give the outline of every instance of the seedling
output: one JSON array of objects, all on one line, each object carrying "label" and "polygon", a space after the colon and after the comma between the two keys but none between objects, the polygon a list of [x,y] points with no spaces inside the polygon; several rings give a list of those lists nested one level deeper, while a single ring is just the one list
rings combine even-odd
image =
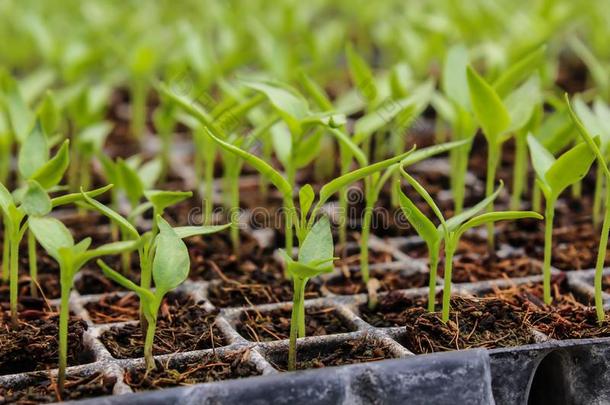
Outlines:
[{"label": "seedling", "polygon": [[152,262],[152,274],[155,288],[139,286],[111,268],[101,260],[96,261],[106,276],[126,288],[133,291],[139,296],[143,313],[147,323],[144,346],[144,354],[147,370],[155,369],[153,354],[153,346],[159,308],[165,295],[185,281],[190,271],[190,260],[187,247],[182,239],[189,237],[218,231],[226,228],[228,226],[206,227],[187,227],[173,228],[159,215],[156,221],[159,226],[159,232],[149,249],[154,255]]},{"label": "seedling", "polygon": [[[487,141],[488,149],[487,163],[486,196],[492,195],[493,191],[497,168],[500,160],[502,144],[513,134],[517,133],[517,154],[515,164],[515,187],[513,191],[516,195],[511,204],[513,208],[517,208],[520,203],[520,197],[522,193],[526,170],[524,157],[525,153],[525,145],[524,138],[527,126],[535,125],[537,121],[534,113],[539,103],[540,95],[538,76],[533,76],[513,91],[509,93],[535,66],[535,62],[544,48],[540,49],[530,55],[503,76],[492,86],[473,69],[469,66],[467,70],[467,79],[472,110],[480,126]],[[494,251],[494,227],[493,222],[488,222],[487,227],[488,246],[490,251]],[[494,208],[491,202],[487,212],[492,212]]]},{"label": "seedling", "polygon": [[531,155],[532,165],[536,173],[536,182],[545,197],[546,202],[545,209],[545,237],[543,273],[544,301],[547,305],[552,302],[551,291],[551,265],[553,224],[555,204],[560,194],[569,186],[578,182],[586,175],[595,157],[587,143],[581,143],[575,146],[556,159],[548,150],[544,148],[536,138],[530,134],[527,139]]},{"label": "seedling", "polygon": [[[75,274],[89,261],[101,256],[114,255],[137,249],[139,241],[129,241],[109,243],[90,250],[91,238],[87,238],[75,244],[74,240],[70,232],[63,223],[56,219],[48,216],[33,216],[28,219],[29,227],[37,240],[50,256],[58,262],[60,269],[60,282],[61,288],[59,330],[59,355],[58,388],[61,395],[64,388],[67,363],[67,348],[69,309],[69,300]],[[45,211],[50,211],[50,205],[47,200]]]},{"label": "seedling", "polygon": [[296,365],[296,344],[297,332],[300,337],[305,336],[304,307],[304,289],[309,279],[323,272],[332,272],[333,248],[328,220],[324,218],[316,222],[321,209],[330,197],[348,185],[380,171],[406,158],[412,151],[406,152],[397,156],[356,170],[333,180],[325,185],[320,189],[316,203],[315,193],[311,185],[304,185],[299,192],[300,216],[297,215],[296,206],[293,199],[293,187],[284,176],[263,160],[254,155],[216,137],[212,132],[207,134],[222,148],[240,157],[254,168],[280,191],[284,198],[287,218],[290,224],[294,226],[299,244],[299,255],[296,262],[292,260],[292,252],[287,247],[284,254],[287,272],[293,276],[294,290],[294,302],[292,319],[297,321],[298,328],[291,324],[291,329],[289,357],[289,369],[293,370]]},{"label": "seedling", "polygon": [[477,215],[483,210],[498,196],[502,188],[502,182],[495,192],[474,206],[447,220],[446,221],[440,210],[427,191],[401,167],[400,170],[402,175],[432,209],[440,224],[437,228],[400,189],[400,182],[395,182],[395,187],[399,193],[401,207],[406,217],[427,245],[429,256],[430,275],[428,305],[428,311],[433,312],[435,307],[436,287],[436,275],[441,242],[444,242],[445,257],[444,282],[442,305],[442,321],[446,322],[449,318],[451,290],[451,279],[453,263],[453,257],[462,235],[468,230],[478,226],[503,220],[512,220],[526,218],[543,219],[540,214],[530,211],[511,211],[489,212]]},{"label": "seedling", "polygon": [[565,99],[571,117],[579,133],[586,143],[594,155],[598,165],[598,171],[597,176],[602,178],[602,173],[606,180],[605,213],[599,243],[595,271],[594,281],[596,314],[600,325],[604,321],[605,317],[603,297],[603,272],[608,242],[608,234],[610,231],[610,186],[610,172],[607,162],[607,157],[601,151],[596,138],[592,137],[587,128],[579,119],[570,104],[568,95],[566,93]]}]

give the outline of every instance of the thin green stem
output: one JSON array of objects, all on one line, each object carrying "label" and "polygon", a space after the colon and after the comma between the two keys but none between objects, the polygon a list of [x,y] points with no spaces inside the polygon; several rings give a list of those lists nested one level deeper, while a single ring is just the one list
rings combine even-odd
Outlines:
[{"label": "thin green stem", "polygon": [[444,282],[443,296],[442,309],[442,321],[447,322],[449,318],[450,307],[451,289],[451,283],[452,271],[453,259],[455,248],[456,243],[451,240],[445,240],[445,257],[444,276],[443,274]]},{"label": "thin green stem", "polygon": [[299,322],[298,337],[302,338],[306,336],[305,317],[305,307],[304,303],[305,295],[305,290],[306,284],[308,280],[304,279],[300,284],[301,291],[299,292],[299,296],[300,300],[299,307],[300,312],[299,317]]},{"label": "thin green stem", "polygon": [[132,136],[136,139],[141,139],[143,135],[146,123],[146,81],[141,78],[135,78],[133,82],[132,91],[132,100],[131,107],[132,105],[131,118],[131,130]]},{"label": "thin green stem", "polygon": [[542,195],[540,187],[536,184],[533,185],[532,202],[532,210],[536,212],[541,212],[542,199]]},{"label": "thin green stem", "polygon": [[[488,144],[487,176],[486,181],[486,197],[488,197],[494,192],[494,188],[496,173],[500,151],[500,144]],[[488,250],[491,254],[495,249],[494,223],[490,221],[487,225],[487,232]],[[487,208],[487,212],[494,212],[494,203],[492,201]]]},{"label": "thin green stem", "polygon": [[288,360],[288,368],[290,372],[296,369],[296,350],[297,338],[299,330],[300,318],[302,313],[300,307],[302,301],[301,294],[304,288],[302,285],[305,281],[297,277],[293,277],[293,289],[294,293],[290,329],[289,349]]},{"label": "thin green stem", "polygon": [[66,377],[68,337],[69,304],[71,285],[71,280],[66,280],[64,274],[71,269],[62,268],[60,271],[62,273],[60,310],[59,325],[59,357],[58,384],[58,388],[60,395],[63,393]]},{"label": "thin green stem", "polygon": [[15,329],[18,325],[18,275],[19,243],[18,232],[13,232],[10,237],[10,279],[9,283],[10,307],[12,325]]},{"label": "thin green stem", "polygon": [[366,207],[365,207],[360,240],[360,268],[362,279],[365,284],[368,283],[370,277],[369,260],[369,252],[368,248],[374,204],[374,199],[370,198],[367,193]]},{"label": "thin green stem", "polygon": [[510,210],[519,210],[521,206],[521,198],[523,194],[525,185],[527,166],[527,145],[526,138],[520,134],[516,136],[516,143],[515,158],[513,170],[513,186],[510,204]]},{"label": "thin green stem", "polygon": [[291,197],[284,197],[284,207],[285,211],[284,215],[285,219],[285,249],[288,255],[292,257],[293,255],[293,216],[295,213],[295,209],[294,204]]},{"label": "thin green stem", "polygon": [[430,278],[429,283],[428,306],[428,312],[435,312],[436,286],[437,274],[437,270],[439,258],[439,251],[438,247],[434,247],[433,249],[429,249],[429,266]]},{"label": "thin green stem", "polygon": [[2,281],[6,283],[9,279],[10,271],[10,236],[9,238],[10,233],[9,228],[5,219],[4,228],[3,250],[2,271]]},{"label": "thin green stem", "polygon": [[233,249],[234,254],[239,257],[240,247],[239,224],[239,199],[240,195],[239,190],[239,173],[233,173],[230,179],[230,196],[231,204],[230,202],[231,221],[232,225],[230,229],[230,233]]},{"label": "thin green stem", "polygon": [[595,302],[597,317],[600,324],[605,320],[605,314],[603,304],[602,288],[603,270],[605,262],[608,240],[608,234],[610,230],[610,187],[606,187],[605,208],[605,214],[601,232],[596,263],[594,283],[595,291]]},{"label": "thin green stem", "polygon": [[34,234],[30,231],[28,231],[28,255],[29,265],[30,287],[30,293],[32,297],[37,297],[38,295],[37,281],[38,279],[37,275],[38,271],[37,261],[36,240]]},{"label": "thin green stem", "polygon": [[153,355],[153,351],[154,341],[156,326],[156,318],[148,316],[146,317],[147,321],[146,332],[144,346],[144,353],[146,368],[147,370],[151,370],[156,369]]},{"label": "thin green stem", "polygon": [[552,243],[552,238],[554,214],[555,197],[551,197],[546,200],[545,215],[545,242],[544,251],[543,274],[543,290],[544,302],[548,305],[550,305],[552,301],[551,290],[551,269]]},{"label": "thin green stem", "polygon": [[[348,203],[348,188],[344,187],[339,192],[339,245],[344,247],[347,240],[347,222],[349,206]],[[350,165],[352,158],[347,148],[340,143],[339,143],[341,167],[341,175],[344,175],[348,173],[350,169]]]},{"label": "thin green stem", "polygon": [[598,163],[596,170],[596,178],[594,195],[593,200],[592,216],[593,220],[593,225],[595,229],[599,229],[602,213],[602,204],[604,184],[604,174],[600,165]]}]

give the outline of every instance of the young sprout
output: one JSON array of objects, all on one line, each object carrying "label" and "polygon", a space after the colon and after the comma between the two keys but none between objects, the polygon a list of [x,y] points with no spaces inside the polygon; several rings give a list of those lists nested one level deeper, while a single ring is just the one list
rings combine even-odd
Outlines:
[{"label": "young sprout", "polygon": [[603,285],[603,272],[608,242],[608,235],[610,231],[610,186],[610,170],[608,167],[606,156],[602,153],[596,141],[598,139],[592,137],[588,130],[579,119],[570,104],[568,95],[566,93],[565,99],[571,117],[577,128],[579,133],[589,147],[596,158],[599,170],[597,176],[603,176],[606,180],[605,211],[599,243],[595,271],[594,281],[596,314],[600,324],[604,321],[605,317],[603,297],[602,289]]},{"label": "young sprout", "polygon": [[289,355],[289,369],[293,370],[296,365],[296,338],[305,336],[304,305],[304,296],[303,292],[308,279],[322,272],[332,271],[332,256],[333,248],[328,219],[324,218],[316,222],[321,209],[331,196],[338,192],[348,185],[374,174],[406,158],[412,151],[406,152],[397,156],[353,171],[337,178],[326,184],[320,189],[316,203],[315,193],[310,184],[303,186],[299,192],[299,199],[300,215],[297,215],[296,206],[293,199],[294,189],[287,179],[266,162],[254,155],[218,138],[209,131],[209,136],[222,148],[240,157],[254,168],[280,191],[283,195],[287,210],[286,214],[290,224],[295,227],[299,248],[298,258],[296,262],[292,260],[292,252],[286,249],[284,254],[287,264],[286,269],[289,274],[293,275],[294,289],[294,299],[296,303],[293,307],[292,319],[298,322],[291,324],[291,331]]},{"label": "young sprout", "polygon": [[170,291],[174,289],[184,282],[188,276],[190,268],[190,260],[187,247],[182,239],[193,236],[225,229],[227,226],[219,227],[187,227],[173,228],[159,215],[157,221],[160,231],[154,239],[150,248],[154,255],[152,262],[152,275],[155,288],[139,286],[109,267],[100,258],[97,262],[106,276],[126,288],[133,291],[140,297],[142,311],[147,323],[144,346],[144,354],[147,370],[155,369],[153,354],[153,346],[159,308],[165,295]]},{"label": "young sprout", "polygon": [[401,207],[406,217],[427,245],[429,253],[430,274],[428,304],[428,310],[434,312],[436,289],[436,275],[441,242],[444,242],[445,257],[444,282],[442,305],[442,321],[446,322],[449,318],[451,290],[451,280],[453,264],[453,257],[463,233],[472,228],[492,222],[525,218],[543,219],[541,215],[530,211],[511,211],[489,212],[478,215],[486,207],[498,196],[502,186],[502,182],[495,192],[474,206],[447,220],[446,221],[440,210],[427,191],[401,167],[401,174],[426,202],[430,207],[440,222],[437,228],[400,189],[400,181],[395,182],[395,187],[399,195]]},{"label": "young sprout", "polygon": [[[91,238],[84,239],[76,244],[67,227],[57,219],[47,216],[35,216],[28,219],[30,229],[40,244],[52,258],[56,260],[60,268],[60,282],[61,290],[59,328],[59,355],[58,388],[60,396],[64,388],[67,363],[67,348],[69,309],[69,300],[75,274],[89,261],[102,256],[119,254],[123,252],[137,249],[139,241],[130,241],[109,243],[90,250]],[[50,211],[50,204],[47,203],[46,212]]]},{"label": "young sprout", "polygon": [[595,157],[594,153],[586,143],[581,143],[575,146],[556,159],[535,137],[530,134],[527,139],[531,156],[532,165],[536,173],[536,183],[541,190],[546,200],[545,209],[545,231],[544,264],[543,268],[544,302],[549,305],[552,301],[551,292],[551,271],[552,239],[553,223],[555,204],[560,194],[569,186],[581,180],[587,173]]},{"label": "young sprout", "polygon": [[[590,109],[580,97],[574,98],[574,111],[577,115],[580,122],[586,129],[589,134],[599,135],[600,139],[599,151],[605,158],[604,164],[607,165],[610,153],[610,109],[600,98],[596,99],[593,105],[593,109]],[[596,179],[592,210],[593,224],[597,230],[601,222],[603,193],[605,177],[602,164],[598,162],[596,172]]]},{"label": "young sprout", "polygon": [[[537,121],[532,119],[540,98],[539,81],[535,75],[509,94],[509,90],[513,88],[532,67],[534,63],[529,63],[524,66],[518,65],[515,70],[509,70],[505,76],[501,76],[493,87],[487,82],[473,69],[469,66],[467,70],[467,79],[472,109],[487,141],[488,150],[487,161],[486,196],[492,195],[493,191],[497,168],[500,160],[502,144],[514,133],[520,133],[521,140],[517,139],[519,149],[517,155],[515,165],[516,194],[520,197],[525,176],[523,141],[524,129],[527,125],[534,125]],[[488,246],[491,253],[494,249],[494,223],[490,221],[487,225]],[[493,212],[493,201],[488,208],[488,212]],[[512,204],[517,205],[518,200]]]}]

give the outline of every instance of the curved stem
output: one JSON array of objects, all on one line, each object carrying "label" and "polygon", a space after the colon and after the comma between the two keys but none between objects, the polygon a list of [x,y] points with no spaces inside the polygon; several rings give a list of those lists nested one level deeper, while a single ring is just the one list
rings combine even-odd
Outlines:
[{"label": "curved stem", "polygon": [[29,265],[30,287],[30,293],[32,297],[38,297],[37,281],[38,279],[37,274],[38,270],[37,261],[36,240],[34,234],[30,231],[28,231],[28,255]]},{"label": "curved stem", "polygon": [[608,234],[610,230],[610,187],[607,187],[606,192],[605,209],[605,213],[598,249],[594,282],[595,290],[595,303],[598,322],[601,324],[605,318],[605,315],[603,305],[602,286],[603,272],[608,242]]},{"label": "curved stem", "polygon": [[551,288],[551,268],[550,270],[552,251],[552,238],[554,214],[555,197],[551,197],[546,200],[545,215],[545,241],[544,252],[543,275],[543,282],[544,302],[548,305],[552,303]]},{"label": "curved stem", "polygon": [[296,369],[296,347],[299,325],[301,314],[300,306],[302,301],[301,296],[301,292],[303,289],[304,280],[294,276],[293,283],[293,291],[294,289],[293,302],[290,330],[289,348],[288,359],[288,368],[290,372]]},{"label": "curved stem", "polygon": [[451,282],[453,258],[456,243],[452,240],[445,240],[445,259],[444,276],[443,274],[444,282],[443,296],[442,309],[442,321],[447,322],[449,318],[450,305],[451,291]]},{"label": "curved stem", "polygon": [[437,275],[437,270],[439,258],[439,251],[438,247],[434,247],[436,248],[429,249],[429,274],[430,278],[429,283],[428,306],[428,312],[435,312],[436,285]]},{"label": "curved stem", "polygon": [[[490,196],[494,191],[494,186],[498,161],[500,153],[500,145],[496,144],[488,144],[487,176],[486,181],[486,197]],[[494,233],[494,223],[490,221],[487,225],[487,229],[488,249],[490,253],[495,250]],[[494,208],[493,200],[487,208],[487,212],[493,212]]]},{"label": "curved stem", "polygon": [[370,232],[373,210],[374,200],[367,196],[366,203],[362,225],[362,229],[360,241],[360,268],[362,279],[365,284],[368,283],[370,277],[369,262],[369,246]]}]

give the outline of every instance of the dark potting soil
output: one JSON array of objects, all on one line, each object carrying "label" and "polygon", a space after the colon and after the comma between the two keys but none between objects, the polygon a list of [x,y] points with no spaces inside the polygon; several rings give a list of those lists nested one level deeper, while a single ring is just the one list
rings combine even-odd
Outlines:
[{"label": "dark potting soil", "polygon": [[87,311],[92,322],[98,324],[102,324],[131,321],[139,319],[139,299],[136,294],[131,292],[124,295],[114,294],[105,294],[96,301],[87,302],[84,306]]},{"label": "dark potting soil", "polygon": [[[268,262],[261,268],[257,267],[245,276],[232,278],[225,276],[221,269],[214,265],[212,267],[221,278],[220,282],[211,284],[208,288],[208,300],[217,307],[233,307],[247,305],[286,302],[292,301],[293,295],[293,283],[284,276],[283,272],[276,263]],[[316,280],[310,280],[307,284],[305,291],[305,299],[321,297],[320,286]]]},{"label": "dark potting soil", "polygon": [[[458,255],[468,253],[482,255],[487,254],[488,250],[487,244],[487,240],[475,234],[466,234],[461,237],[456,250],[455,255]],[[429,255],[427,246],[423,243],[412,243],[403,245],[399,247],[402,252],[413,258],[427,258]]]},{"label": "dark potting soil", "polygon": [[215,269],[219,268],[225,276],[232,278],[242,276],[254,271],[268,259],[268,252],[264,252],[255,239],[248,235],[244,234],[240,234],[240,250],[239,255],[234,254],[233,250],[232,243],[228,234],[224,232],[201,237],[189,238],[186,242],[189,249],[189,253],[191,261],[191,271],[189,277],[194,280],[217,280],[222,278]]},{"label": "dark potting soil", "polygon": [[[161,306],[157,323],[153,349],[153,353],[157,355],[221,347],[227,343],[222,333],[215,327],[214,323],[218,311],[208,311],[203,306],[203,302],[196,302],[186,294],[175,294],[166,298]],[[143,357],[144,334],[141,326],[138,322],[121,326],[115,326],[104,332],[100,338],[113,357],[121,359]]]},{"label": "dark potting soil", "polygon": [[[586,269],[594,267],[596,263],[599,234],[589,221],[573,225],[555,226],[553,232],[552,266],[561,270],[575,270]],[[534,224],[529,221],[520,221],[510,225],[498,235],[498,240],[524,250],[528,256],[542,260],[544,255],[544,223]],[[608,252],[605,261],[605,265],[610,265],[610,252]]]},{"label": "dark potting soil", "polygon": [[[542,273],[542,263],[531,259],[527,257],[510,257],[506,258],[492,257],[486,254],[482,256],[475,254],[465,254],[453,258],[452,282],[457,283],[466,283],[507,278],[517,278],[540,274]],[[442,261],[438,269],[438,273],[442,278],[444,274],[444,265]]]},{"label": "dark potting soil", "polygon": [[[347,341],[336,344],[312,347],[298,344],[297,349],[297,362],[296,367],[299,370],[310,369],[377,361],[396,357],[392,353],[390,347],[386,344],[376,339],[370,338],[361,338]],[[288,354],[287,350],[272,353],[270,361],[275,368],[281,371],[287,371]]]},{"label": "dark potting soil", "polygon": [[[334,265],[336,268],[345,267],[349,267],[360,266],[360,252],[359,248],[354,250],[350,249],[346,249],[343,253],[338,249],[339,259],[334,261]],[[393,261],[392,253],[369,249],[368,250],[369,256],[368,260],[369,264],[378,264],[389,263]]]},{"label": "dark potting soil", "polygon": [[170,387],[187,385],[255,376],[262,374],[250,359],[251,355],[250,349],[220,355],[212,354],[203,359],[199,359],[183,364],[173,365],[156,361],[157,368],[147,373],[143,367],[128,370],[124,377],[125,382],[135,391],[141,391],[159,389]]},{"label": "dark potting soil", "polygon": [[421,354],[434,352],[475,348],[492,348],[517,346],[536,342],[533,334],[526,324],[528,313],[498,298],[474,298],[457,296],[451,298],[451,309],[449,319],[446,323],[441,322],[441,312],[430,313],[424,306],[417,306],[405,309],[402,313],[405,332],[401,337],[401,343],[414,353]]},{"label": "dark potting soil", "polygon": [[368,308],[368,303],[360,305],[358,309],[360,317],[372,326],[379,327],[400,327],[405,326],[405,311],[411,308],[427,306],[427,299],[420,297],[407,297],[398,291],[394,290],[385,295],[380,296],[377,306],[372,310]]},{"label": "dark potting soil", "polygon": [[[0,321],[0,375],[49,369],[58,367],[58,325],[59,317],[57,313],[31,310],[20,313],[20,320],[18,329],[11,328],[10,318],[6,312]],[[87,351],[83,339],[83,335],[88,325],[78,317],[71,317],[68,329],[68,366],[87,363],[92,361],[92,354]]]},{"label": "dark potting soil", "polygon": [[[410,274],[395,270],[390,270],[374,269],[370,271],[370,277],[375,278],[380,282],[380,287],[378,291],[383,292],[402,289],[419,288],[428,285],[429,281],[429,273],[417,272]],[[363,280],[359,270],[352,269],[343,272],[324,281],[323,287],[334,294],[341,295],[348,295],[364,293],[368,290]]]},{"label": "dark potting soil", "polygon": [[553,301],[550,306],[543,303],[543,288],[541,284],[534,284],[530,283],[503,290],[495,291],[495,295],[512,304],[520,306],[530,313],[527,324],[553,339],[576,339],[605,337],[610,336],[610,314],[606,313],[605,319],[602,325],[598,324],[595,308],[584,303],[567,290],[561,279],[556,279],[552,286]]},{"label": "dark potting soil", "polygon": [[51,380],[47,374],[33,377],[27,384],[19,384],[17,387],[11,388],[0,387],[0,404],[11,404],[15,403],[25,405],[44,403],[53,403],[62,401],[70,401],[101,396],[110,395],[117,378],[107,376],[99,372],[84,376],[67,376],[63,395],[59,397],[57,391],[56,380]]},{"label": "dark potting soil", "polygon": [[[85,269],[81,271],[75,281],[75,289],[82,295],[100,294],[126,290],[124,288],[113,281],[104,276],[104,275],[100,269],[92,270]],[[139,283],[139,275],[132,271],[127,277],[138,285]],[[115,266],[114,269],[119,269],[119,266]],[[132,255],[132,259],[136,255]]]},{"label": "dark potting soil", "polygon": [[[268,311],[260,311],[255,309],[247,310],[241,313],[239,320],[236,326],[237,331],[248,340],[258,342],[280,340],[289,338],[291,314],[291,307],[287,307]],[[355,329],[349,326],[338,313],[336,309],[332,308],[314,308],[308,307],[305,312],[305,318],[306,336],[317,336],[328,335],[351,332]]]}]

